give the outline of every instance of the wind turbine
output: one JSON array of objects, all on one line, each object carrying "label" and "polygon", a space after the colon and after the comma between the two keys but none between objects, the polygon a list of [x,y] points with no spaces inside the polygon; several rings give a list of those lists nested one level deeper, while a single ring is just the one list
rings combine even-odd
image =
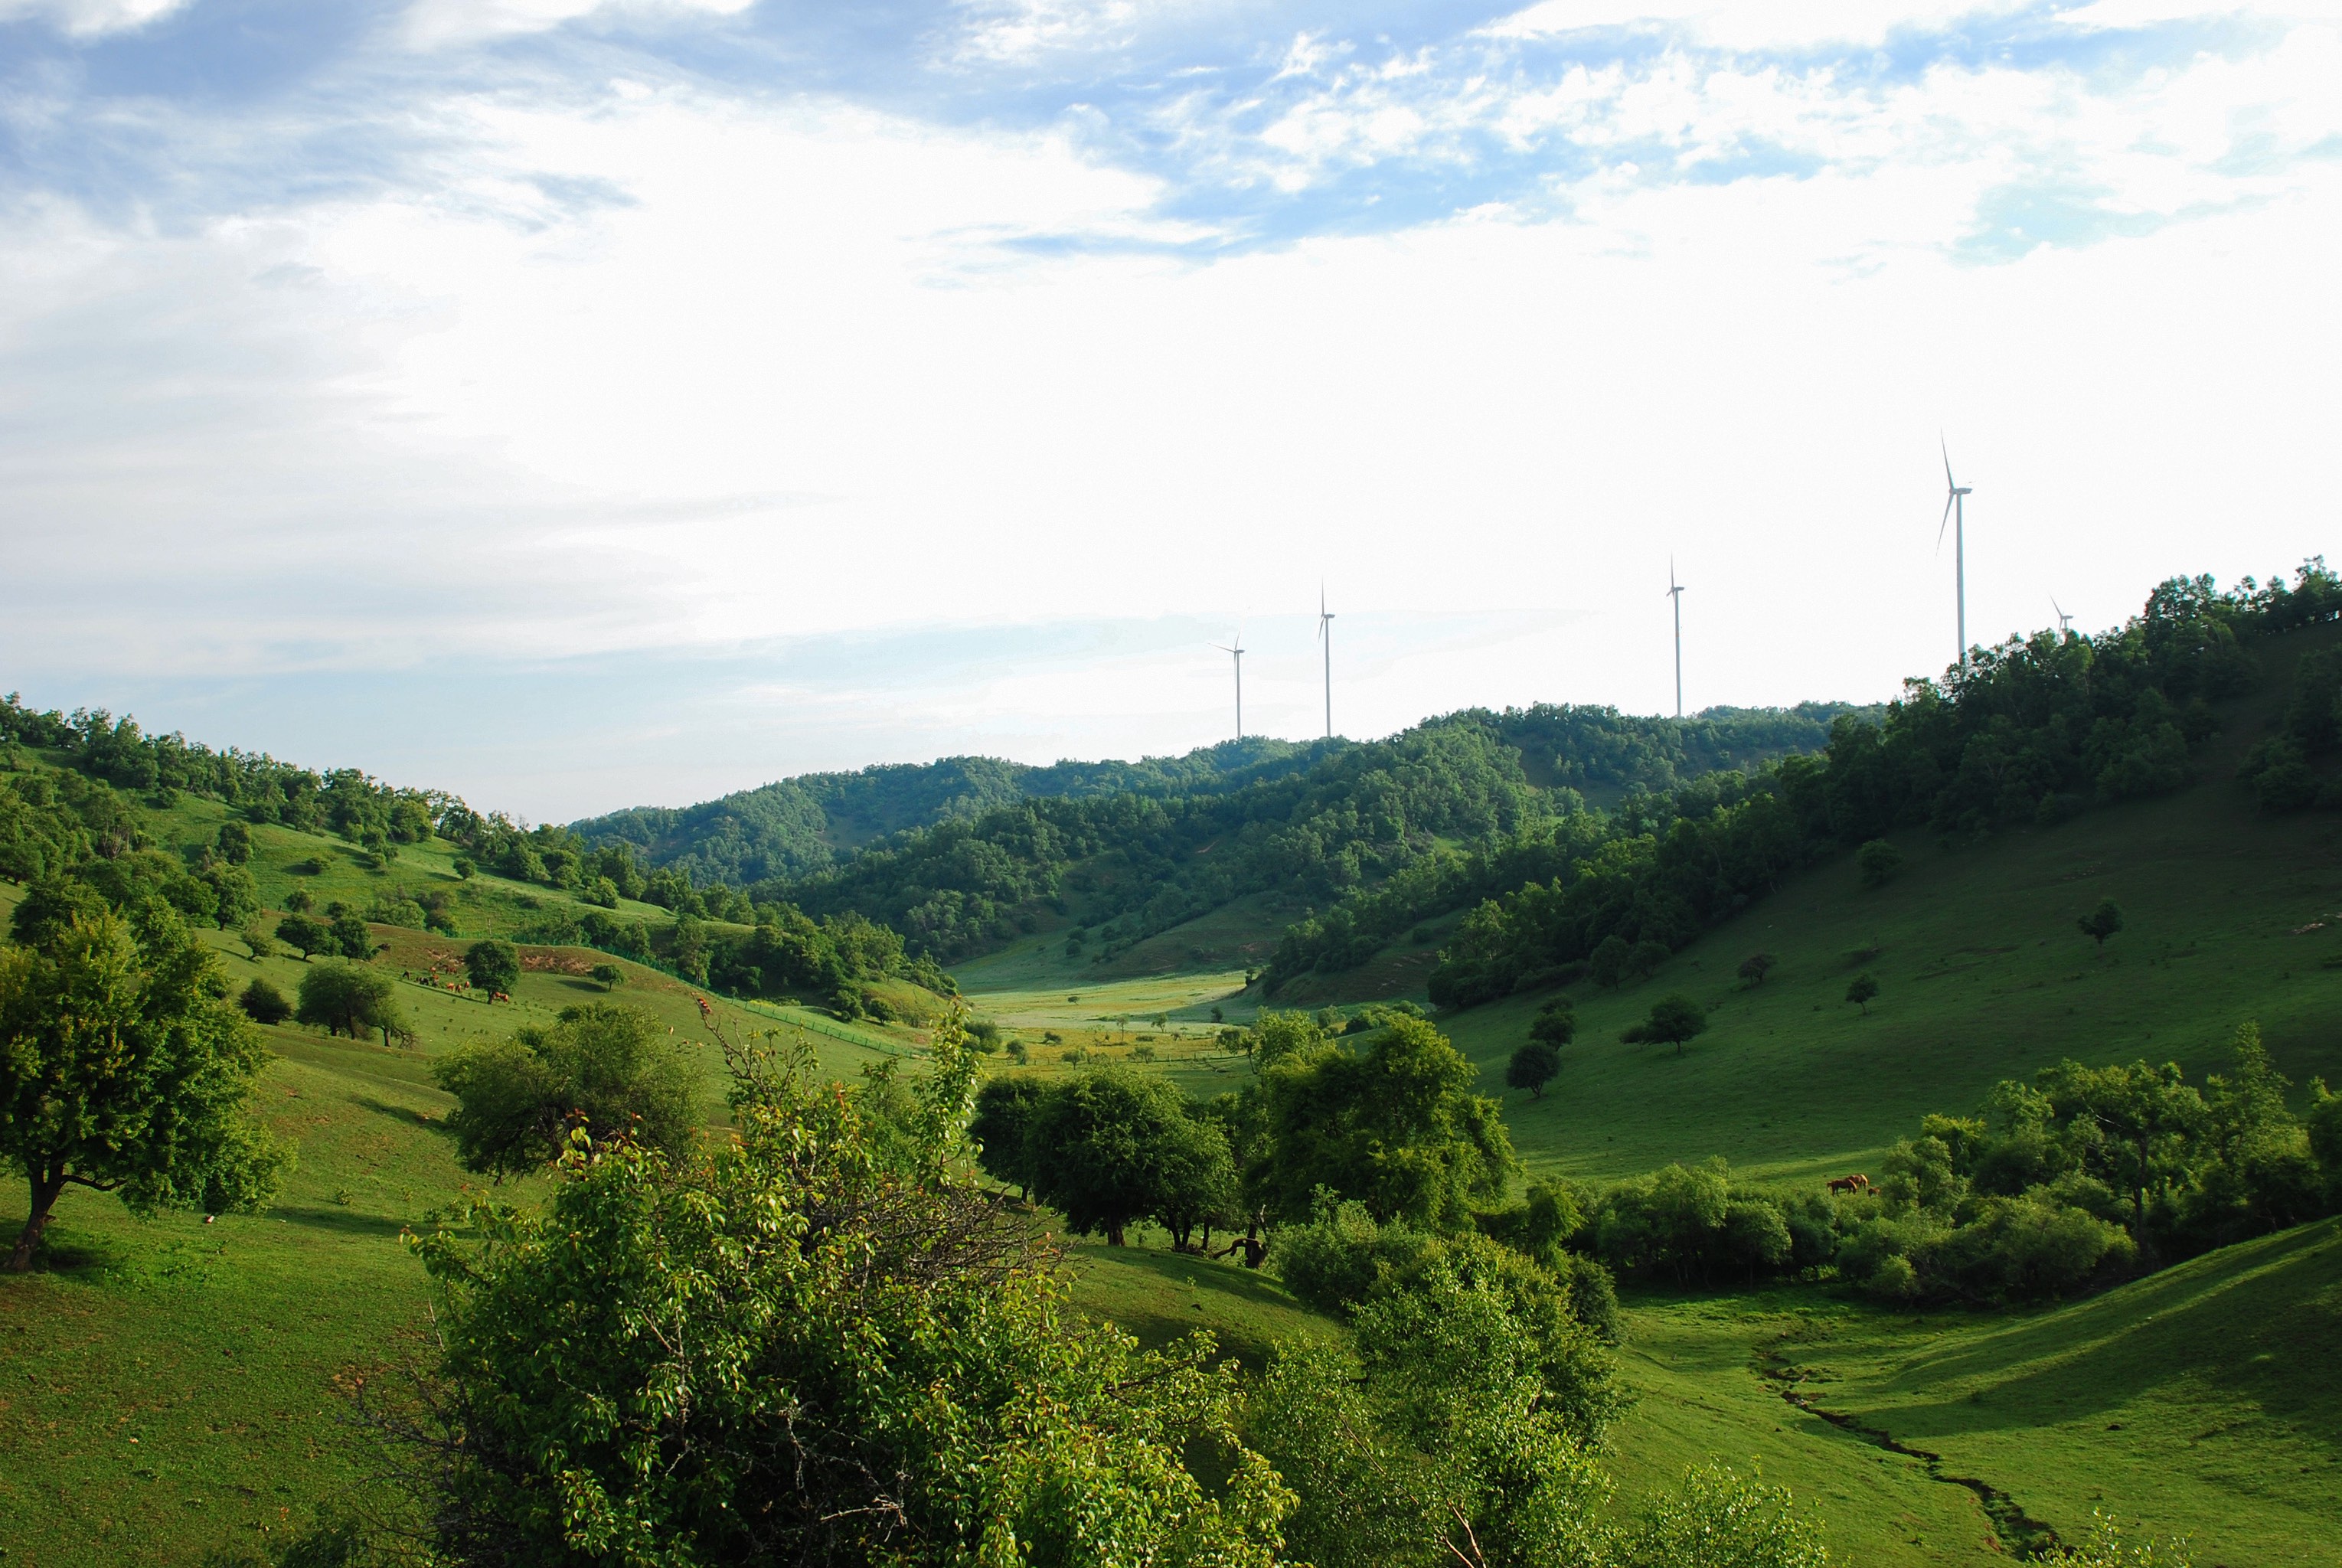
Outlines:
[{"label": "wind turbine", "polygon": [[2053,608],[2057,613],[2059,624],[2059,630],[2061,638],[2068,634],[2073,615],[2064,612],[2053,596]]},{"label": "wind turbine", "polygon": [[1676,696],[1676,715],[1679,721],[1683,716],[1680,607],[1680,596],[1685,587],[1676,582],[1674,560],[1670,556],[1670,586],[1666,594],[1673,601],[1675,634]]},{"label": "wind turbine", "polygon": [[1241,634],[1240,629],[1231,644],[1213,644],[1216,648],[1231,653],[1234,659],[1236,699],[1236,738],[1239,741],[1243,738],[1242,718],[1241,660],[1244,651],[1241,646]]},{"label": "wind turbine", "polygon": [[1318,637],[1324,646],[1326,735],[1328,740],[1332,739],[1330,666],[1330,624],[1336,615],[1326,609],[1324,589],[1321,583],[1321,609],[1317,628]]},{"label": "wind turbine", "polygon": [[1972,487],[1960,487],[1953,477],[1947,449],[1939,433],[1939,444],[1943,449],[1947,487],[1947,497],[1943,522],[1939,524],[1938,551],[1941,544],[1945,524],[1953,526],[1956,546],[1956,594],[1958,641],[1957,666],[1965,667],[1968,644],[1965,634],[1964,497],[1972,492]]}]

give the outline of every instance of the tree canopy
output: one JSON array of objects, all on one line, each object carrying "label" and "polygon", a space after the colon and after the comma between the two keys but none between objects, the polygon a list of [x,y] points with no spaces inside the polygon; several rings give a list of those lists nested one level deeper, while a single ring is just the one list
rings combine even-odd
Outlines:
[{"label": "tree canopy", "polygon": [[107,913],[74,916],[33,944],[0,947],[0,1151],[29,1181],[31,1212],[10,1257],[11,1269],[28,1268],[58,1197],[68,1183],[116,1193],[134,1211],[200,1206],[213,1213],[261,1207],[273,1193],[291,1155],[254,1122],[249,1110],[253,1082],[265,1056],[256,1035],[231,1003],[216,964],[168,911],[149,905],[126,919]]},{"label": "tree canopy", "polygon": [[571,1128],[583,1125],[598,1149],[631,1141],[678,1156],[689,1147],[697,1123],[695,1073],[688,1059],[654,1016],[639,1008],[605,1001],[565,1009],[549,1029],[525,1025],[506,1040],[465,1046],[434,1063],[434,1076],[459,1103],[447,1120],[465,1168],[500,1178],[536,1170],[559,1157]]}]

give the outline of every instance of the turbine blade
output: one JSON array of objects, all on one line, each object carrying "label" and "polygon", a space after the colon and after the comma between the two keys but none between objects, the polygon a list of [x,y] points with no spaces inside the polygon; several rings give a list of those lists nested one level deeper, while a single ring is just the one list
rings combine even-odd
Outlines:
[{"label": "turbine blade", "polygon": [[1939,431],[1939,444],[1942,448],[1944,464],[1947,475],[1947,488],[1957,490],[1957,483],[1953,476],[1948,459],[1947,444],[1944,444],[1942,435]]},{"label": "turbine blade", "polygon": [[1942,520],[1939,524],[1939,532],[1937,549],[1939,553],[1946,529],[1948,525],[1954,504],[1954,498],[1948,495]]}]

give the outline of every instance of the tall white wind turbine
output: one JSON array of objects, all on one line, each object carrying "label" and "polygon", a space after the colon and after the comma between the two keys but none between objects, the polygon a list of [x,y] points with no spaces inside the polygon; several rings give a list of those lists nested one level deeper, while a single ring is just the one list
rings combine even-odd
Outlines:
[{"label": "tall white wind turbine", "polygon": [[1680,595],[1686,589],[1676,581],[1674,560],[1670,556],[1670,586],[1666,594],[1672,600],[1674,610],[1676,695],[1676,715],[1679,721],[1683,716]]},{"label": "tall white wind turbine", "polygon": [[1953,527],[1956,550],[1956,596],[1958,649],[1957,666],[1964,667],[1967,661],[1968,647],[1965,628],[1964,497],[1972,492],[1972,487],[1959,486],[1953,477],[1947,448],[1939,434],[1939,444],[1942,447],[1947,487],[1947,497],[1943,522],[1939,523],[1938,551],[1941,545],[1945,524]]},{"label": "tall white wind turbine", "polygon": [[1333,734],[1331,721],[1330,646],[1330,624],[1335,616],[1326,606],[1324,588],[1321,584],[1321,610],[1316,632],[1323,646],[1325,690],[1326,737],[1330,740]]},{"label": "tall white wind turbine", "polygon": [[2057,613],[2061,638],[2069,633],[2072,615],[2064,612],[2053,596],[2053,608]]},{"label": "tall white wind turbine", "polygon": [[1236,738],[1239,741],[1243,738],[1242,714],[1241,661],[1244,651],[1241,646],[1240,628],[1231,644],[1212,644],[1216,648],[1232,654],[1234,661],[1236,705]]}]

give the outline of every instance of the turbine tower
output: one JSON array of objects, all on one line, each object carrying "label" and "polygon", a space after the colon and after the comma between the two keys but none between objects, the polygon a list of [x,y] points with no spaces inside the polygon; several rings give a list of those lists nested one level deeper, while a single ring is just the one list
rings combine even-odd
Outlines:
[{"label": "turbine tower", "polygon": [[2072,615],[2064,612],[2053,596],[2053,609],[2057,612],[2061,639],[2069,633]]},{"label": "turbine tower", "polygon": [[1326,737],[1330,740],[1333,734],[1331,721],[1330,647],[1330,624],[1335,616],[1326,606],[1324,589],[1321,583],[1321,609],[1317,628],[1318,637],[1324,647]]},{"label": "turbine tower", "polygon": [[1683,586],[1675,581],[1675,564],[1670,556],[1670,586],[1666,594],[1673,601],[1675,637],[1676,715],[1679,721],[1683,716],[1680,604],[1680,595],[1685,591]]},{"label": "turbine tower", "polygon": [[1942,446],[1947,486],[1947,499],[1943,520],[1939,524],[1938,551],[1941,544],[1945,524],[1951,525],[1954,532],[1956,553],[1956,595],[1958,654],[1956,665],[1965,668],[1968,645],[1965,631],[1964,497],[1972,492],[1972,487],[1960,487],[1953,477],[1947,449],[1939,434],[1939,443]]},{"label": "turbine tower", "polygon": [[1231,653],[1234,660],[1236,701],[1236,737],[1239,742],[1243,738],[1242,712],[1241,662],[1244,651],[1241,646],[1240,629],[1231,644],[1213,644],[1216,648]]}]

